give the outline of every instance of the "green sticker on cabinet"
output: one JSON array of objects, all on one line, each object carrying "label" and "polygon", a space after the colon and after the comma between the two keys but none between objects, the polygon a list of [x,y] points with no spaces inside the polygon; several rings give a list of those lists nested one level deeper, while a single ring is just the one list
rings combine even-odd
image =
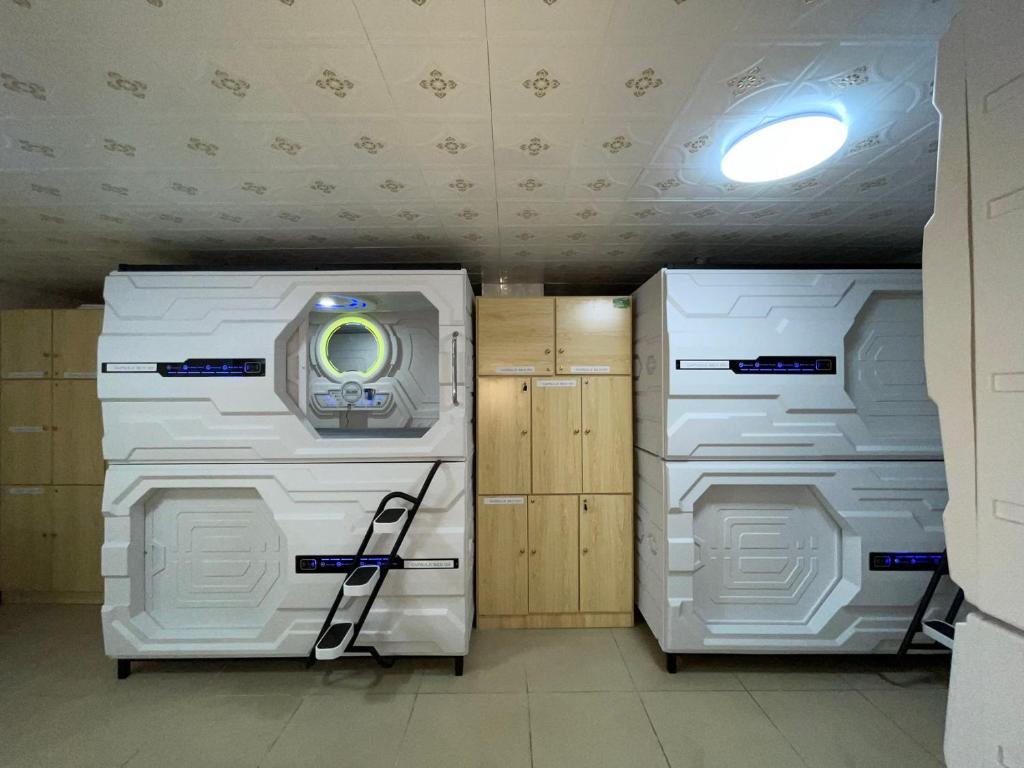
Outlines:
[{"label": "green sticker on cabinet", "polygon": [[616,308],[630,308],[630,297],[619,297],[617,298],[613,298],[613,306]]}]

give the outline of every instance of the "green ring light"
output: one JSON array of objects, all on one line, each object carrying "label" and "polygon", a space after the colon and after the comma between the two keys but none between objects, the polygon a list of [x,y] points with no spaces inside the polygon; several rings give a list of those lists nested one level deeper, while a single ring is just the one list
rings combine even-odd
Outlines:
[{"label": "green ring light", "polygon": [[[385,355],[386,341],[380,329],[373,323],[367,319],[359,316],[346,315],[336,319],[326,326],[321,333],[318,345],[318,355],[321,363],[330,375],[340,380],[353,373],[367,379],[377,373],[383,366],[385,362]],[[334,334],[341,328],[349,325],[357,325],[367,330],[373,337],[377,345],[377,356],[370,366],[364,371],[339,371],[331,362],[328,356],[328,345]]]}]

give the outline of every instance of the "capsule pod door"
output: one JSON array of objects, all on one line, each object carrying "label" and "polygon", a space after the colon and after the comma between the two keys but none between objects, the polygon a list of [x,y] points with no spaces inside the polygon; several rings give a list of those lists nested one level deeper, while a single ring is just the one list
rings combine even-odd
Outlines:
[{"label": "capsule pod door", "polygon": [[105,458],[112,462],[367,461],[468,457],[472,362],[470,314],[473,296],[464,270],[439,271],[209,272],[123,272],[111,274],[105,288],[106,311],[100,346],[99,394],[103,405]]}]

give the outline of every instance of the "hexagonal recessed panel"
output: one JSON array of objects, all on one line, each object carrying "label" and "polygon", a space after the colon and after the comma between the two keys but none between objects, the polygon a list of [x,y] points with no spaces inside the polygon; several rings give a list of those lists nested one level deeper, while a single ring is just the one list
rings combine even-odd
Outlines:
[{"label": "hexagonal recessed panel", "polygon": [[211,488],[203,489],[167,489],[153,492],[137,507],[145,517],[145,610],[163,629],[201,630],[255,628],[264,626],[285,595],[283,575],[286,571],[287,551],[284,538],[262,496],[253,488]]},{"label": "hexagonal recessed panel", "polygon": [[807,625],[841,577],[842,530],[817,495],[807,486],[765,486],[714,486],[705,493],[694,507],[694,534],[698,550],[694,576],[694,610],[704,622],[719,624]]}]

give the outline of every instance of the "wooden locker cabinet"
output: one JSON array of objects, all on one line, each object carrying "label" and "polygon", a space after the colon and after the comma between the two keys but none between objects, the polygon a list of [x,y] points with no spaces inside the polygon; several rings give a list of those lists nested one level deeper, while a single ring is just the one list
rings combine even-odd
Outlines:
[{"label": "wooden locker cabinet", "polygon": [[59,485],[102,485],[104,478],[105,468],[101,450],[102,433],[103,429],[100,403],[96,390],[96,380],[76,381],[65,380],[52,382],[52,401],[53,415],[51,431],[52,437],[52,483]]},{"label": "wooden locker cabinet", "polygon": [[630,299],[617,297],[561,297],[556,299],[556,354],[557,374],[609,374],[630,375],[632,371],[632,321]]},{"label": "wooden locker cabinet", "polygon": [[583,495],[579,501],[579,588],[580,612],[608,613],[632,611],[633,602],[633,509],[631,495]]},{"label": "wooden locker cabinet", "polygon": [[529,612],[534,614],[553,613],[574,613],[579,611],[579,564],[578,560],[579,530],[578,500],[576,496],[530,496],[528,516],[529,564]]},{"label": "wooden locker cabinet", "polygon": [[527,497],[509,497],[479,498],[477,506],[477,549],[488,553],[488,557],[477,559],[477,611],[483,615],[522,615],[528,613],[528,524]]},{"label": "wooden locker cabinet", "polygon": [[558,377],[554,378],[535,378],[533,383],[532,412],[532,473],[534,494],[578,494],[582,489],[582,425],[581,388],[579,377]]},{"label": "wooden locker cabinet", "polygon": [[508,299],[502,298],[480,298],[477,303],[476,363],[479,376],[554,373],[555,357],[555,302],[549,298]]},{"label": "wooden locker cabinet", "polygon": [[53,378],[95,378],[98,370],[97,355],[98,341],[102,327],[103,311],[99,309],[53,310]]},{"label": "wooden locker cabinet", "polygon": [[52,588],[55,592],[103,592],[103,583],[101,573],[101,554],[104,535],[104,523],[102,513],[102,486],[57,486],[52,489],[51,504]]},{"label": "wooden locker cabinet", "polygon": [[582,378],[582,491],[586,493],[631,493],[633,485],[633,459],[632,378],[627,376],[591,376]]},{"label": "wooden locker cabinet", "polygon": [[52,310],[7,310],[0,313],[0,378],[9,379],[19,379],[28,378],[39,379],[50,378],[52,371]]},{"label": "wooden locker cabinet", "polygon": [[50,535],[52,527],[50,510],[51,498],[50,489],[43,487],[5,488],[0,503],[0,591],[46,592],[52,589],[52,553]]},{"label": "wooden locker cabinet", "polygon": [[52,482],[52,445],[50,428],[52,421],[52,387],[50,381],[27,381],[10,380],[0,383],[0,427],[2,434],[0,445],[0,483],[7,485],[44,485]]},{"label": "wooden locker cabinet", "polygon": [[531,391],[533,387],[531,379],[526,377],[486,377],[479,380],[478,391],[477,433],[479,437],[476,444],[478,492],[482,494],[528,494],[531,490]]}]

